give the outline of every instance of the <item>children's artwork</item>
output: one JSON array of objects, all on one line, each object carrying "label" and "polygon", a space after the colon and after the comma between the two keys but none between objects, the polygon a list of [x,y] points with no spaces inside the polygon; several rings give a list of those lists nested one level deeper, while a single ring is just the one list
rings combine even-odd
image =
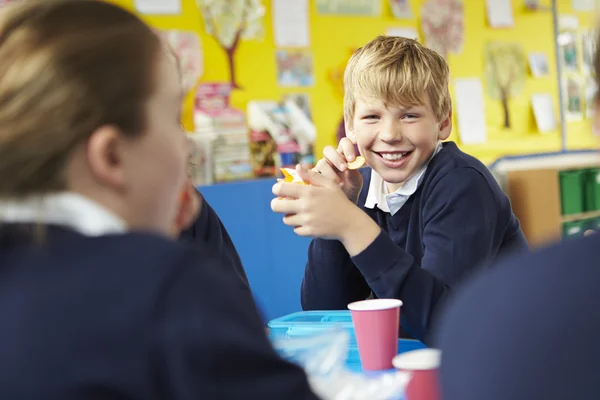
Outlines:
[{"label": "children's artwork", "polygon": [[596,36],[594,31],[589,30],[581,33],[582,64],[582,68],[587,72],[594,72],[594,56],[596,49]]},{"label": "children's artwork", "polygon": [[276,53],[276,58],[278,74],[278,84],[283,87],[301,87],[312,86],[314,83],[312,54],[308,51],[304,50],[278,50]]},{"label": "children's artwork", "polygon": [[161,33],[173,50],[178,60],[179,66],[181,72],[182,86],[186,93],[192,89],[196,83],[201,78],[203,71],[203,56],[200,38],[196,33],[191,31],[166,30]]},{"label": "children's artwork", "polygon": [[520,43],[500,42],[489,42],[485,49],[485,69],[488,95],[493,99],[501,101],[504,113],[504,128],[510,129],[511,125],[509,104],[509,100],[520,92],[524,86],[526,74],[526,60],[523,48]]},{"label": "children's artwork", "polygon": [[545,53],[535,52],[531,52],[533,53],[529,53],[529,64],[532,75],[536,78],[547,76],[549,73],[549,66],[547,56]]},{"label": "children's artwork", "polygon": [[462,0],[428,0],[423,4],[422,11],[422,27],[426,46],[436,51],[445,58],[448,53],[459,53],[462,49],[464,38],[464,8]]},{"label": "children's artwork", "polygon": [[381,16],[381,1],[367,0],[317,0],[317,9],[320,14],[346,15],[365,16]]},{"label": "children's artwork", "polygon": [[260,0],[196,0],[197,6],[203,18],[206,31],[215,38],[227,56],[230,84],[235,89],[240,87],[236,78],[235,59],[235,55],[241,39],[257,39],[263,37],[264,33],[264,21],[265,9]]},{"label": "children's artwork", "polygon": [[410,4],[409,0],[389,0],[390,5],[392,13],[396,19],[410,19],[414,17]]},{"label": "children's artwork", "polygon": [[514,26],[514,20],[511,0],[486,0],[486,10],[488,22],[491,28],[505,28]]},{"label": "children's artwork", "polygon": [[576,36],[574,32],[563,32],[558,35],[558,42],[560,50],[560,59],[562,64],[566,70],[571,71],[579,71],[579,65]]},{"label": "children's artwork", "polygon": [[590,118],[593,116],[596,102],[596,98],[598,89],[596,81],[592,76],[588,76],[586,80],[585,87],[585,93],[586,113],[586,117]]},{"label": "children's artwork", "polygon": [[582,88],[581,83],[578,77],[573,75],[574,76],[567,76],[564,81],[565,91],[565,107],[566,115],[569,120],[578,120],[582,119],[583,115],[583,92]]}]

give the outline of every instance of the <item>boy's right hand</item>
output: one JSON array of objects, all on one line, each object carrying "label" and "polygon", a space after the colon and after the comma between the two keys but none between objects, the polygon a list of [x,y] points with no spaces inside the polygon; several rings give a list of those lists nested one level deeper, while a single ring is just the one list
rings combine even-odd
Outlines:
[{"label": "boy's right hand", "polygon": [[342,138],[336,150],[333,146],[326,146],[323,152],[324,157],[318,161],[313,170],[336,182],[351,201],[356,204],[361,190],[363,181],[361,173],[357,170],[349,170],[346,163],[353,161],[357,157],[354,145],[348,138]]}]

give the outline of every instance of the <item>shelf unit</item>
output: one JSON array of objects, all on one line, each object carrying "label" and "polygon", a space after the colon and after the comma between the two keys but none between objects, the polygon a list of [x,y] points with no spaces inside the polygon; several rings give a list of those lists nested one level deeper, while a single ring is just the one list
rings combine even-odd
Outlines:
[{"label": "shelf unit", "polygon": [[596,168],[600,165],[579,165],[581,166],[557,167],[550,167],[538,169],[513,170],[506,172],[504,186],[509,197],[515,214],[519,219],[524,233],[531,247],[538,247],[563,238],[563,224],[600,218],[600,210],[595,210],[572,214],[563,215],[561,205],[561,192],[560,175],[561,171]]}]

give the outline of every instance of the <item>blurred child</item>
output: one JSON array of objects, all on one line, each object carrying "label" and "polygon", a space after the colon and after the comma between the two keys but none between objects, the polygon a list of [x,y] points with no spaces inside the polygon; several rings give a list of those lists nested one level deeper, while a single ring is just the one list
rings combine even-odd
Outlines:
[{"label": "blurred child", "polygon": [[[401,326],[405,334],[427,342],[429,330],[438,311],[459,282],[478,268],[511,250],[527,248],[527,244],[507,197],[484,165],[474,158],[460,151],[454,142],[441,143],[449,137],[452,128],[451,101],[448,89],[448,66],[440,55],[413,40],[399,37],[378,37],[355,52],[347,66],[344,78],[345,91],[344,110],[347,137],[341,140],[337,148],[327,147],[313,172],[299,168],[300,176],[312,186],[278,183],[272,190],[279,198],[272,201],[272,210],[285,214],[284,223],[293,227],[297,234],[314,237],[309,249],[308,261],[302,286],[302,305],[304,309],[344,309],[348,303],[371,296],[401,299],[404,303],[401,314]],[[346,164],[356,158],[355,143],[369,168],[350,170]]]},{"label": "blurred child", "polygon": [[[84,0],[29,1],[7,6],[0,15],[0,261],[2,276],[0,280],[0,353],[4,367],[0,379],[0,399],[196,399],[207,398],[315,399],[302,370],[280,359],[271,346],[244,284],[235,276],[224,247],[213,246],[214,231],[207,233],[207,240],[188,247],[172,239],[186,173],[187,144],[179,124],[182,93],[177,69],[156,34],[133,14],[102,1]],[[204,204],[199,216],[208,215]],[[201,229],[212,229],[208,222]]]}]

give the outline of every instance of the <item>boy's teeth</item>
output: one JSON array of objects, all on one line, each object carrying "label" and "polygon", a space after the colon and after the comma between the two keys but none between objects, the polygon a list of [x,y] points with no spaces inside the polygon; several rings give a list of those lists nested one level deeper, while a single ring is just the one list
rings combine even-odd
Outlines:
[{"label": "boy's teeth", "polygon": [[392,160],[392,161],[401,159],[401,158],[407,154],[408,153],[383,153],[381,154],[382,158],[383,158],[387,160]]}]

